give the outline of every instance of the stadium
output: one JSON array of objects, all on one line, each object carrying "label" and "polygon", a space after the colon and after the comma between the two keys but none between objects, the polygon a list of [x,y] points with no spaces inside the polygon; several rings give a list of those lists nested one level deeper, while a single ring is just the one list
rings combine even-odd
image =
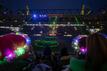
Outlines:
[{"label": "stadium", "polygon": [[[47,64],[52,67],[52,71],[56,70],[59,71],[63,71],[63,66],[69,65],[69,61],[67,57],[66,57],[65,57],[65,61],[63,64],[63,60],[61,63],[61,59],[58,63],[60,64],[57,68],[57,64],[55,64],[50,61],[51,56],[55,54],[56,59],[60,59],[61,58],[61,50],[62,52],[62,56],[64,52],[66,56],[73,56],[75,57],[78,52],[80,51],[79,40],[84,39],[81,41],[88,40],[86,39],[89,35],[93,34],[98,33],[107,34],[107,10],[106,5],[107,7],[106,1],[103,0],[102,3],[105,2],[99,6],[100,2],[99,1],[97,2],[96,0],[96,7],[92,6],[91,7],[92,2],[87,0],[88,1],[83,0],[75,2],[74,0],[69,1],[54,1],[52,0],[52,2],[48,0],[42,2],[41,0],[40,1],[28,0],[21,1],[21,0],[15,2],[14,0],[9,1],[5,0],[0,0],[0,48],[0,69],[1,71],[16,71],[17,68],[17,71],[38,71],[36,70],[33,70],[33,66],[37,65],[39,61],[38,59],[45,61],[44,63]],[[9,51],[10,53],[11,54],[7,53],[7,56],[8,54],[10,59],[6,58],[5,52],[8,52],[8,51],[9,50],[5,51],[7,49],[12,49],[12,51],[13,52]],[[85,42],[81,42],[81,46],[83,46],[87,44]],[[2,65],[11,65],[9,67],[7,66],[7,70],[4,68],[6,67]],[[51,71],[49,70],[38,70],[39,71]],[[15,53],[13,56],[12,58],[12,53],[14,53]],[[18,68],[16,64],[20,65],[19,66]],[[19,48],[25,48],[23,49],[17,49]],[[17,47],[12,45],[17,45]],[[49,54],[52,54],[50,57]],[[83,49],[84,53],[85,49]],[[72,70],[68,70],[66,71],[70,71]],[[72,4],[75,3],[76,5]],[[79,39],[78,40],[78,41],[75,40]],[[63,49],[64,47],[65,51]],[[14,35],[11,34],[13,33]],[[7,47],[10,46],[12,47]],[[18,50],[17,52],[15,51]],[[67,61],[68,63],[65,62]]]}]

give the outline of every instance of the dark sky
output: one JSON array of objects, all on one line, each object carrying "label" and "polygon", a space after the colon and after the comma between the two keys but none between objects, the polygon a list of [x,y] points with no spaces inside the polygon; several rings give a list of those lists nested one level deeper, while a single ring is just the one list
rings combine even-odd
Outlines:
[{"label": "dark sky", "polygon": [[[82,0],[29,0],[29,3],[30,9],[34,9],[32,10],[37,9],[46,9],[46,8],[50,9],[54,8],[52,9],[80,9],[81,8]],[[1,4],[7,8],[13,10],[21,9],[25,9],[25,0],[0,0],[0,4]],[[107,0],[84,0],[84,3],[86,7],[91,9],[94,10],[102,8],[107,8]]]}]

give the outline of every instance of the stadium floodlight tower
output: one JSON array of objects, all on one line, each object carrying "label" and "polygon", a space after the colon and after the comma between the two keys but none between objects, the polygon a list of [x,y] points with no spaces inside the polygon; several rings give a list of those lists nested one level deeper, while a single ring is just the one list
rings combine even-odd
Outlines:
[{"label": "stadium floodlight tower", "polygon": [[26,15],[27,17],[30,13],[29,8],[29,0],[25,0],[26,2]]},{"label": "stadium floodlight tower", "polygon": [[[90,6],[89,6],[90,4],[89,3],[90,3],[89,0],[82,0],[81,7],[80,15],[84,16],[85,15],[90,15],[92,12],[92,10],[90,10]],[[87,4],[88,7],[86,7],[85,5],[85,1],[87,1],[88,3],[88,6]]]},{"label": "stadium floodlight tower", "polygon": [[28,19],[30,14],[29,7],[29,0],[25,0],[25,6],[26,4],[25,8],[25,12],[26,20],[25,24],[28,24]]},{"label": "stadium floodlight tower", "polygon": [[82,3],[80,15],[84,15],[85,11],[84,12],[85,8],[84,0],[82,0]]}]

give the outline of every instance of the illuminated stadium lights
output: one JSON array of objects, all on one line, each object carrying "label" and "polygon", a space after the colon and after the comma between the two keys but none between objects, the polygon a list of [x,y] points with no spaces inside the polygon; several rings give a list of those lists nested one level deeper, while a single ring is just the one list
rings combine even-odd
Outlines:
[{"label": "illuminated stadium lights", "polygon": [[16,20],[14,20],[14,22],[19,22]]},{"label": "illuminated stadium lights", "polygon": [[33,18],[37,18],[37,15],[35,14],[33,14]]},{"label": "illuminated stadium lights", "polygon": [[43,34],[43,31],[41,29],[40,34]]},{"label": "illuminated stadium lights", "polygon": [[25,22],[25,20],[22,21]]},{"label": "illuminated stadium lights", "polygon": [[46,18],[48,16],[44,14],[40,14],[39,17],[42,18]]},{"label": "illuminated stadium lights", "polygon": [[47,17],[47,15],[40,15],[38,16],[42,18]]},{"label": "illuminated stadium lights", "polygon": [[36,18],[46,18],[48,16],[45,14],[33,14],[33,18],[35,19]]},{"label": "illuminated stadium lights", "polygon": [[56,36],[56,33],[50,33],[49,36]]},{"label": "illuminated stadium lights", "polygon": [[42,34],[35,34],[32,36],[42,36]]},{"label": "illuminated stadium lights", "polygon": [[90,20],[89,23],[90,24],[91,24]]},{"label": "illuminated stadium lights", "polygon": [[93,28],[95,29],[89,29],[89,30],[92,34],[100,31],[102,29],[98,28]]},{"label": "illuminated stadium lights", "polygon": [[31,30],[35,29],[33,28],[32,26]]},{"label": "illuminated stadium lights", "polygon": [[100,26],[101,29],[104,29],[103,26]]},{"label": "illuminated stadium lights", "polygon": [[72,35],[70,34],[66,34],[68,35],[63,35],[67,37],[72,37]]},{"label": "illuminated stadium lights", "polygon": [[67,24],[72,24],[69,22],[67,22]]},{"label": "illuminated stadium lights", "polygon": [[18,27],[14,27],[10,26],[12,27],[6,26],[0,26],[0,28],[9,29],[16,32],[20,30],[20,28]]},{"label": "illuminated stadium lights", "polygon": [[77,30],[77,27],[74,27],[75,30]]},{"label": "illuminated stadium lights", "polygon": [[6,10],[5,12],[4,10],[3,14],[7,14]]},{"label": "illuminated stadium lights", "polygon": [[[64,27],[67,26],[86,26],[83,24],[56,24],[53,26],[59,27],[60,26]],[[42,24],[24,24],[27,26],[49,26],[49,27],[54,25],[52,24],[44,24],[40,23]]]},{"label": "illuminated stadium lights", "polygon": [[67,34],[67,32],[64,32],[64,34]]}]

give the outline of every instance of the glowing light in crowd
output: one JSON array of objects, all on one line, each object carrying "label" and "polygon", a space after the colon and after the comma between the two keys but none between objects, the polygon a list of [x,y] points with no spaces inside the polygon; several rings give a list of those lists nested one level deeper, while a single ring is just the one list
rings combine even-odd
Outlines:
[{"label": "glowing light in crowd", "polygon": [[74,45],[78,45],[78,42],[74,42]]},{"label": "glowing light in crowd", "polygon": [[86,53],[87,52],[87,48],[83,47],[81,47],[80,50],[82,53]]},{"label": "glowing light in crowd", "polygon": [[15,50],[16,55],[19,56],[24,54],[25,53],[25,49],[23,47],[19,47],[19,48],[16,49],[18,50]]},{"label": "glowing light in crowd", "polygon": [[23,34],[19,32],[16,32],[17,35],[21,35],[24,39],[25,37],[26,43],[23,47],[25,48],[26,47],[27,48],[31,43],[31,41],[27,34]]},{"label": "glowing light in crowd", "polygon": [[29,46],[25,45],[24,46],[23,48],[27,48]]},{"label": "glowing light in crowd", "polygon": [[79,43],[80,39],[84,37],[87,37],[87,35],[81,35],[77,36],[77,37],[73,39],[72,46],[75,50],[79,50],[85,52],[87,50],[82,48],[80,50]]},{"label": "glowing light in crowd", "polygon": [[78,43],[78,40],[75,40],[75,43]]},{"label": "glowing light in crowd", "polygon": [[31,42],[30,38],[26,35],[28,34],[23,34],[19,32],[16,32],[16,35],[20,35],[26,39],[26,45],[29,45]]},{"label": "glowing light in crowd", "polygon": [[[5,35],[0,37],[0,42],[2,42],[0,45],[0,51],[1,49],[0,54],[0,61],[5,62],[5,61],[9,62],[9,61],[13,60],[13,59],[25,54],[28,50],[28,48],[30,45],[31,41],[29,37],[25,34],[19,33],[21,32],[16,32],[15,34],[13,33]],[[6,46],[5,44],[5,40],[8,44]],[[3,60],[1,60],[2,57]],[[10,42],[11,40],[11,44]]]},{"label": "glowing light in crowd", "polygon": [[78,47],[73,47],[76,49],[78,49]]},{"label": "glowing light in crowd", "polygon": [[16,35],[20,35],[21,33],[20,32],[16,32]]},{"label": "glowing light in crowd", "polygon": [[15,58],[15,55],[13,51],[9,49],[6,49],[5,53],[5,57],[7,60],[8,61],[13,60],[11,59]]},{"label": "glowing light in crowd", "polygon": [[26,40],[27,45],[29,45],[31,42],[30,38],[25,38]]},{"label": "glowing light in crowd", "polygon": [[[31,43],[31,41],[27,34],[23,34],[19,32],[16,32],[17,35],[21,35],[24,39],[25,37],[26,43],[23,47],[20,48],[19,46],[18,50],[15,51],[17,55],[21,55],[22,54],[26,52],[24,50],[26,49],[27,50]],[[22,51],[23,53],[19,52]],[[24,48],[24,49],[23,50],[23,48]]]}]

